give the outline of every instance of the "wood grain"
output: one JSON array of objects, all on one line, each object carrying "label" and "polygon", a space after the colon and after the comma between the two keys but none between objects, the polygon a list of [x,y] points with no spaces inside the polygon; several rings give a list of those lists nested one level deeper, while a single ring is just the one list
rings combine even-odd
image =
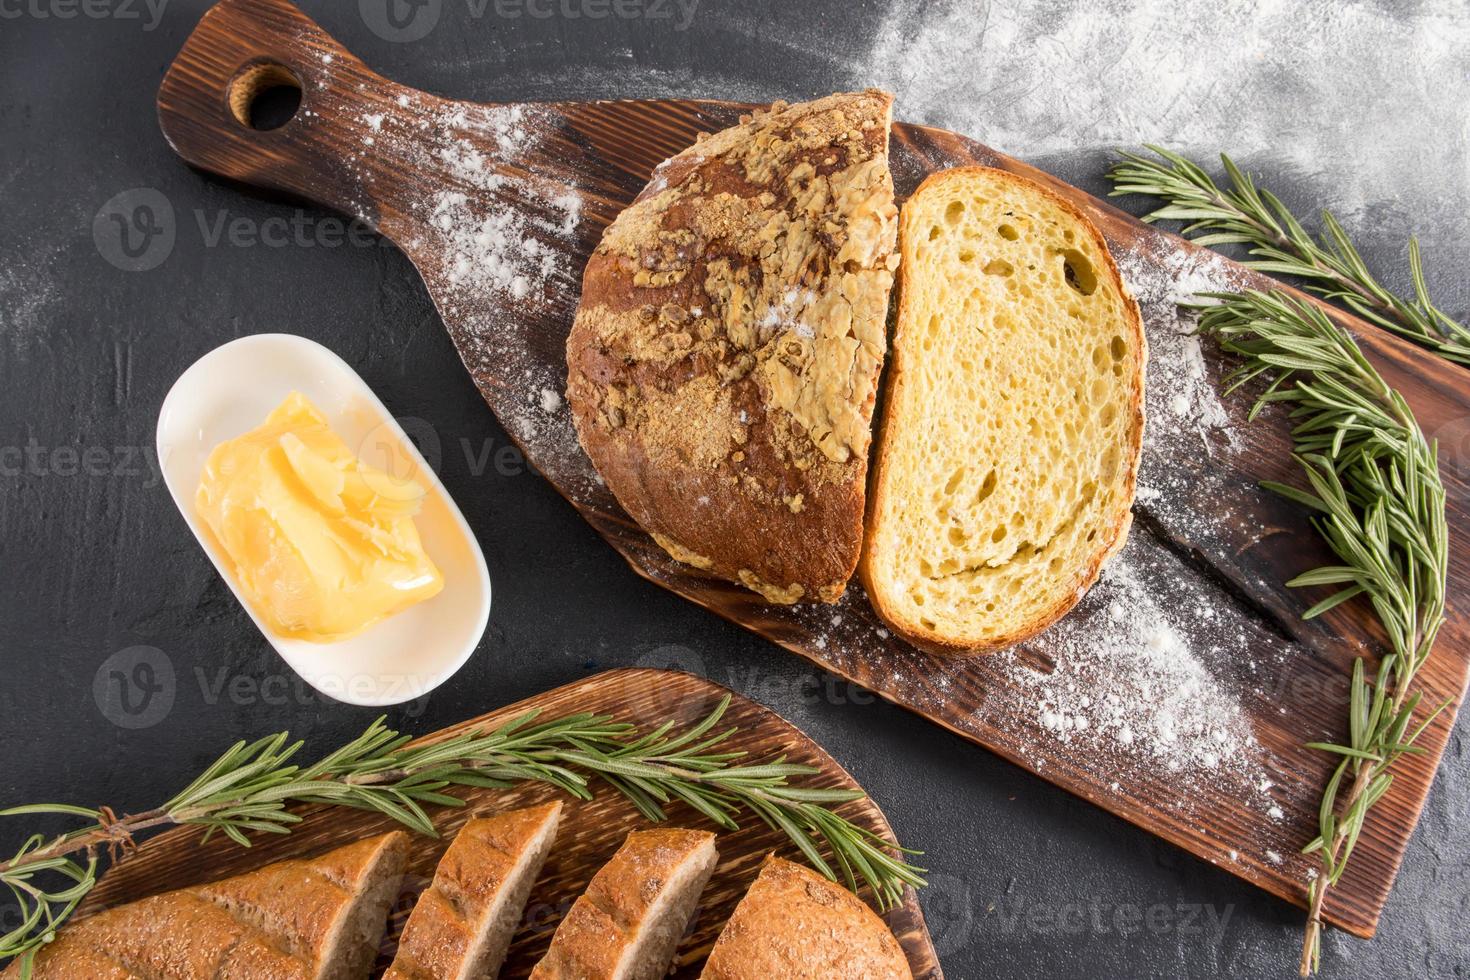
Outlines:
[{"label": "wood grain", "polygon": [[[284,0],[226,0],[208,14],[165,78],[158,102],[163,132],[185,161],[214,173],[310,200],[367,219],[411,256],[485,400],[537,467],[639,574],[911,710],[1289,901],[1302,905],[1312,863],[1298,854],[1315,833],[1317,803],[1332,760],[1300,747],[1310,739],[1342,739],[1351,659],[1381,650],[1379,631],[1364,608],[1350,603],[1309,624],[1299,620],[1304,601],[1280,583],[1329,557],[1297,507],[1259,491],[1261,479],[1294,480],[1287,427],[1279,416],[1246,425],[1239,401],[1229,407],[1233,445],[1226,451],[1209,438],[1156,441],[1146,449],[1143,480],[1156,491],[1140,500],[1126,559],[1146,569],[1151,599],[1164,608],[1190,590],[1211,595],[1209,615],[1252,654],[1210,660],[1208,682],[1232,697],[1255,735],[1234,776],[1185,784],[1167,765],[1085,750],[1048,728],[1018,663],[1040,678],[1069,655],[1049,632],[1007,658],[945,659],[914,650],[887,635],[855,584],[839,607],[772,608],[748,592],[675,564],[625,517],[581,453],[566,413],[537,409],[565,380],[564,342],[576,308],[579,271],[605,226],[640,190],[659,161],[693,143],[698,133],[726,127],[750,107],[709,101],[554,103],[522,107],[530,141],[512,153],[490,131],[463,130],[455,138],[476,146],[502,181],[489,191],[444,160],[444,118],[488,110],[403,88],[375,74]],[[1371,937],[1429,789],[1470,675],[1470,622],[1454,607],[1433,660],[1420,674],[1425,703],[1452,703],[1420,739],[1425,754],[1403,760],[1393,787],[1369,820],[1348,872],[1325,906],[1330,923]],[[436,245],[428,202],[445,189],[461,189],[488,213],[509,208],[552,224],[547,195],[557,187],[578,194],[582,219],[570,236],[532,229],[558,261],[545,286],[521,301],[455,284],[450,254]],[[1038,179],[1081,207],[1099,225],[1135,282],[1170,277],[1211,255],[1000,153],[955,133],[896,124],[892,161],[901,198],[936,169],[965,164],[997,166]],[[1334,313],[1409,400],[1428,433],[1470,418],[1470,396],[1460,370],[1360,321]],[[240,124],[230,109],[230,84],[241,71],[262,63],[286,65],[303,83],[303,111],[281,129],[259,134]],[[1140,296],[1152,345],[1174,330],[1174,298]],[[1453,531],[1449,593],[1454,606],[1470,584],[1470,551]],[[1462,467],[1446,472],[1451,528],[1464,527],[1470,496]],[[1272,288],[1277,283],[1220,260],[1233,285]],[[1216,382],[1229,366],[1206,344],[1207,379]],[[1084,627],[1099,611],[1088,599],[1072,617]],[[387,139],[367,121],[387,117],[398,138]],[[1155,435],[1186,424],[1163,417],[1152,422]]]},{"label": "wood grain", "polygon": [[[595,799],[576,801],[543,784],[526,784],[509,790],[476,789],[462,793],[468,805],[432,812],[439,839],[414,835],[404,889],[395,907],[379,965],[385,969],[417,894],[427,886],[450,839],[472,817],[560,798],[566,804],[556,844],[532,893],[501,976],[524,977],[544,953],[559,920],[630,831],[651,826],[620,794],[594,783]],[[79,912],[84,915],[163,891],[223,879],[279,860],[309,856],[396,827],[382,814],[318,807],[299,810],[305,818],[289,836],[262,835],[251,849],[243,849],[219,835],[202,843],[200,830],[182,827],[149,840],[107,873]],[[648,731],[670,718],[684,724],[700,721],[729,692],[692,674],[640,669],[611,671],[557,689],[424,737],[420,743],[436,742],[472,730],[487,730],[536,708],[547,719],[583,712],[604,713]],[[725,832],[682,803],[669,809],[672,825],[718,832],[719,865],[700,901],[691,930],[679,947],[676,977],[694,977],[728,917],[771,851],[800,862],[800,856],[784,835],[747,814],[738,833]],[[759,760],[780,757],[821,770],[809,785],[861,789],[851,776],[813,741],[772,712],[735,694],[724,720],[740,731],[726,744]],[[908,889],[903,903],[883,916],[906,952],[916,980],[944,980],[913,890]],[[849,820],[892,841],[893,833],[877,804],[864,798],[836,809]]]}]

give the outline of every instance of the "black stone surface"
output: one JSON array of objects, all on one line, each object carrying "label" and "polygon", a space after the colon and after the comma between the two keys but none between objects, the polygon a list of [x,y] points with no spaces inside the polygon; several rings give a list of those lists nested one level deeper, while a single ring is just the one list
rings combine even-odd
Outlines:
[{"label": "black stone surface", "polygon": [[[195,358],[235,336],[282,329],[319,340],[350,361],[390,408],[439,440],[442,478],[479,535],[496,585],[491,627],[474,658],[449,685],[389,716],[410,731],[428,731],[605,668],[635,664],[690,668],[772,706],[823,744],[867,786],[906,843],[924,849],[933,884],[922,898],[948,977],[963,980],[992,977],[1290,976],[1295,968],[1300,912],[919,719],[816,672],[791,656],[637,579],[546,484],[499,448],[510,443],[473,388],[408,262],[382,243],[322,245],[336,218],[223,184],[182,167],[158,135],[152,98],[163,71],[208,4],[189,0],[0,0],[0,738],[5,749],[0,802],[67,801],[135,810],[158,804],[232,739],[286,728],[322,747],[351,737],[375,715],[312,694],[279,662],[209,565],[160,484],[152,447],[157,411],[170,384]],[[682,95],[760,99],[804,97],[866,83],[862,60],[887,12],[874,2],[702,2],[687,21],[676,3],[663,21],[648,0],[641,19],[570,17],[558,0],[542,18],[518,2],[444,0],[436,29],[415,42],[390,42],[371,29],[356,0],[310,0],[304,9],[387,77],[437,92],[484,100]],[[1375,977],[1463,976],[1470,972],[1470,843],[1461,832],[1469,808],[1462,720],[1375,942],[1328,937],[1325,975]],[[1434,247],[1431,278],[1452,313],[1464,314],[1466,171],[1446,174],[1443,196],[1414,198],[1384,187],[1381,203],[1348,218],[1372,263],[1403,283],[1402,238],[1413,227]],[[93,240],[94,217],[115,194],[152,188],[173,208],[176,243],[164,262],[148,272],[120,271]],[[171,670],[171,704],[131,728],[108,719],[94,696],[94,680],[136,648]],[[1309,211],[1353,160],[1331,160],[1311,174],[1264,159],[1268,179]],[[1024,144],[1001,147],[1100,192],[1105,151],[1082,141],[1075,152],[1030,154]],[[210,243],[213,227],[238,218],[262,233],[273,218],[296,222],[307,243]],[[1420,132],[1423,141],[1466,141],[1466,129]],[[1319,115],[1353,117],[1354,104],[1314,105]],[[1466,75],[1444,78],[1445,97],[1464,96]],[[14,847],[22,827],[0,823],[0,842]],[[1416,3],[1391,17],[1441,16]],[[1364,134],[1364,160],[1388,151]],[[927,120],[925,106],[904,104],[908,118]],[[1315,3],[1302,17],[1332,15]]]}]

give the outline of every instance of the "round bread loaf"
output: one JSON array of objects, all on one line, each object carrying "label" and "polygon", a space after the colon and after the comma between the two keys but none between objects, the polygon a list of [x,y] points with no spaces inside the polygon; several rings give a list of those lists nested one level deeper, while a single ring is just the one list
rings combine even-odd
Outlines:
[{"label": "round bread loaf", "polygon": [[748,586],[773,602],[837,601],[860,555],[872,413],[886,346],[885,321],[895,264],[896,213],[887,155],[892,96],[872,90],[788,106],[780,103],[700,142],[661,165],[637,200],[610,225],[585,270],[581,305],[568,341],[568,397],[583,447],[623,507],[674,559]]}]

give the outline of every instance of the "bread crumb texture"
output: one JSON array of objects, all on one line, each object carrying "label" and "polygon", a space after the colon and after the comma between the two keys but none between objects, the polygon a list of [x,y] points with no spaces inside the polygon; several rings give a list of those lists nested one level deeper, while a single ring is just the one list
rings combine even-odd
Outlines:
[{"label": "bread crumb texture", "polygon": [[1123,287],[1101,237],[1078,211],[1032,182],[1000,171],[970,168],[942,173],[926,182],[905,207],[900,227],[904,262],[893,383],[882,440],[865,574],[884,618],[910,635],[951,647],[992,648],[1025,638],[1053,622],[1080,598],[1127,531],[1141,444],[1144,341],[1136,306]]},{"label": "bread crumb texture", "polygon": [[877,383],[886,350],[885,319],[895,266],[896,215],[887,151],[891,96],[867,91],[791,106],[778,103],[664,161],[643,193],[608,229],[587,267],[581,304],[568,345],[568,393],[583,446],[623,506],[673,557],[753,588],[775,603],[840,596],[860,554],[864,487]]}]

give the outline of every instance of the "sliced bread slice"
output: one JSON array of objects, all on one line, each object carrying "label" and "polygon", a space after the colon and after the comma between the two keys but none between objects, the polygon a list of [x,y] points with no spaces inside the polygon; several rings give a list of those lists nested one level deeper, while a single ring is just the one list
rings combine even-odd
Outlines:
[{"label": "sliced bread slice", "polygon": [[889,391],[871,493],[862,578],[876,610],[895,630],[920,646],[947,651],[985,651],[1011,645],[1038,633],[1066,613],[1095,581],[1105,560],[1121,546],[1130,524],[1142,439],[1146,348],[1141,319],[1100,233],[1075,206],[1031,180],[992,168],[960,168],[934,174],[911,196],[900,217],[900,300]]},{"label": "sliced bread slice", "polygon": [[668,971],[678,945],[694,915],[700,897],[718,860],[713,833],[678,829],[657,829],[631,832],[620,849],[596,875],[557,928],[548,952],[531,973],[532,980],[658,980]]},{"label": "sliced bread slice", "polygon": [[773,857],[767,860],[756,880],[736,908],[712,950],[701,976],[702,980],[906,980],[912,976],[905,953],[885,923],[859,897],[805,867]]},{"label": "sliced bread slice", "polygon": [[[175,980],[209,977],[270,980],[359,980],[366,977],[376,958],[390,905],[398,895],[407,855],[407,835],[395,832],[345,846],[314,859],[286,861],[215,883],[158,895],[100,913],[67,927],[36,956],[33,977],[59,980],[136,977]],[[19,976],[19,964],[14,964],[4,976]]]},{"label": "sliced bread slice", "polygon": [[417,902],[404,929],[394,961],[383,980],[486,980],[498,974],[534,883],[554,842],[563,804],[554,802],[468,821],[455,838],[437,866],[433,881]]}]

